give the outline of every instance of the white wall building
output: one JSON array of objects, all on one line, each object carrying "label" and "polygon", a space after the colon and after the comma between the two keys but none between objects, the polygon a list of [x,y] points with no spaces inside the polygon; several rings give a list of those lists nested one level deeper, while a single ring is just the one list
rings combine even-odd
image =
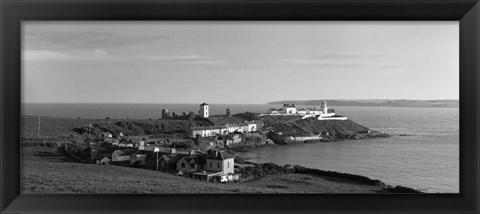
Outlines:
[{"label": "white wall building", "polygon": [[297,114],[297,110],[294,104],[284,104],[282,108],[282,113],[285,114]]},{"label": "white wall building", "polygon": [[324,102],[323,100],[320,110],[313,108],[301,109],[297,109],[294,104],[284,104],[282,108],[280,109],[270,109],[269,112],[270,115],[296,115],[303,116],[302,118],[304,119],[312,117],[316,117],[320,120],[345,120],[348,118],[346,117],[334,117],[336,116],[335,111],[334,109],[329,109],[325,100]]}]

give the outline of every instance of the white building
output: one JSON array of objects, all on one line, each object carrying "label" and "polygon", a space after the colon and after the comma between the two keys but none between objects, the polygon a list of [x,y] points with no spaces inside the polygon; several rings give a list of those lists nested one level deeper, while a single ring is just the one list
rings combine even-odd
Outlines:
[{"label": "white building", "polygon": [[285,114],[297,114],[297,110],[294,104],[284,104],[282,108],[282,113]]},{"label": "white building", "polygon": [[192,137],[196,137],[197,135],[201,137],[209,137],[219,135],[225,135],[229,133],[239,132],[243,133],[248,132],[254,132],[258,130],[257,123],[254,122],[256,121],[251,121],[243,123],[227,124],[219,126],[194,127],[190,128],[192,136]]},{"label": "white building", "polygon": [[208,127],[194,127],[190,128],[192,132],[192,137],[196,137],[198,135],[201,137],[207,137],[225,134],[229,132],[229,129],[225,126],[210,126]]},{"label": "white building", "polygon": [[208,118],[209,116],[209,108],[208,104],[204,103],[203,102],[200,106],[200,110],[199,113],[200,117],[204,118]]},{"label": "white building", "polygon": [[348,118],[346,117],[336,117],[335,110],[333,109],[329,109],[325,100],[324,102],[323,100],[320,110],[313,108],[301,109],[297,109],[294,104],[284,104],[282,108],[283,109],[270,109],[269,111],[269,115],[297,115],[302,116],[303,119],[314,117],[318,118],[320,120],[345,120]]},{"label": "white building", "polygon": [[139,142],[138,146],[138,150],[145,150],[145,139],[141,139]]}]

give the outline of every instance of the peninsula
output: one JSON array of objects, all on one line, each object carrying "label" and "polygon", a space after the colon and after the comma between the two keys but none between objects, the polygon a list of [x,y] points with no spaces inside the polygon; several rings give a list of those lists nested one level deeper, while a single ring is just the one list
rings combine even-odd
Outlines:
[{"label": "peninsula", "polygon": [[[43,166],[56,167],[58,172],[68,177],[58,179],[68,183],[68,179],[79,176],[77,171],[70,169],[77,163],[86,163],[111,166],[107,170],[114,174],[120,172],[142,174],[146,178],[154,176],[151,172],[136,171],[132,168],[164,172],[163,179],[174,186],[181,183],[191,183],[182,179],[237,183],[224,189],[208,183],[201,183],[206,192],[309,192],[309,187],[302,185],[295,185],[300,178],[310,180],[311,185],[319,187],[314,192],[329,192],[328,188],[321,190],[320,186],[329,185],[337,186],[339,192],[419,192],[410,188],[389,186],[380,181],[362,176],[289,165],[281,166],[271,163],[257,164],[237,157],[236,153],[263,146],[313,142],[330,142],[343,139],[352,139],[388,137],[388,134],[376,132],[352,121],[346,117],[338,115],[323,102],[321,108],[297,109],[293,104],[284,104],[281,109],[271,110],[266,113],[253,113],[249,112],[234,114],[227,108],[224,115],[210,115],[208,104],[202,103],[197,114],[193,112],[178,114],[162,109],[162,118],[138,120],[132,119],[75,119],[23,117],[24,133],[30,133],[40,129],[40,119],[44,128],[41,136],[36,137],[24,135],[21,141],[28,170],[23,180],[29,186],[37,186],[36,182],[46,182],[42,176],[34,173]],[[44,158],[46,153],[67,160],[68,164],[50,163],[41,164],[37,161],[49,162],[50,158]],[[76,168],[86,173],[94,166],[78,165]],[[150,190],[154,192],[170,192],[174,190],[163,188]],[[53,186],[47,185],[44,190],[50,192],[58,189]],[[27,189],[26,192],[42,192],[42,189]],[[125,183],[133,179],[124,174]],[[138,191],[149,192],[142,187]],[[186,192],[193,189],[184,187]],[[76,189],[70,191],[77,192],[82,190]],[[183,177],[179,183],[178,176]],[[66,168],[61,168],[67,165],[73,165]],[[90,191],[95,191],[90,188],[84,188]],[[278,181],[281,176],[283,183]],[[99,185],[108,185],[100,182]],[[101,176],[100,172],[94,174]]]}]

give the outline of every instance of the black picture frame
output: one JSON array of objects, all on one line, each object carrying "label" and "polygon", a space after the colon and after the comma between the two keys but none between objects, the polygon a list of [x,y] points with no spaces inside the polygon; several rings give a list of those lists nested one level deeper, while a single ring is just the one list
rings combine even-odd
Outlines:
[{"label": "black picture frame", "polygon": [[[1,27],[0,118],[0,158],[1,162],[0,189],[0,209],[2,213],[85,213],[125,213],[166,212],[189,213],[201,212],[242,213],[289,213],[304,212],[327,213],[480,213],[479,180],[480,147],[479,143],[480,51],[480,6],[477,0],[266,0],[136,0],[0,0]],[[269,21],[296,20],[308,21],[323,20],[393,20],[428,21],[455,20],[460,22],[460,194],[261,194],[257,195],[247,194],[72,194],[20,194],[20,120],[21,22],[26,20],[204,20],[265,20]]]}]

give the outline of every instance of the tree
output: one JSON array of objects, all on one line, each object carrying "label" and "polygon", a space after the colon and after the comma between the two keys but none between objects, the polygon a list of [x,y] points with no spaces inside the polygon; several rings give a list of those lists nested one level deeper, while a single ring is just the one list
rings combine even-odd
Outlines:
[{"label": "tree", "polygon": [[144,132],[145,131],[141,128],[137,126],[136,125],[133,129],[133,134],[136,135],[145,135]]},{"label": "tree", "polygon": [[126,122],[124,121],[123,121],[119,123],[119,126],[125,130],[128,130],[128,126]]},{"label": "tree", "polygon": [[188,120],[191,122],[193,122],[193,121],[195,118],[195,113],[192,111],[189,112]]},{"label": "tree", "polygon": [[144,161],[140,160],[136,161],[135,161],[133,165],[134,165],[135,168],[144,168],[146,167],[146,163]]}]

